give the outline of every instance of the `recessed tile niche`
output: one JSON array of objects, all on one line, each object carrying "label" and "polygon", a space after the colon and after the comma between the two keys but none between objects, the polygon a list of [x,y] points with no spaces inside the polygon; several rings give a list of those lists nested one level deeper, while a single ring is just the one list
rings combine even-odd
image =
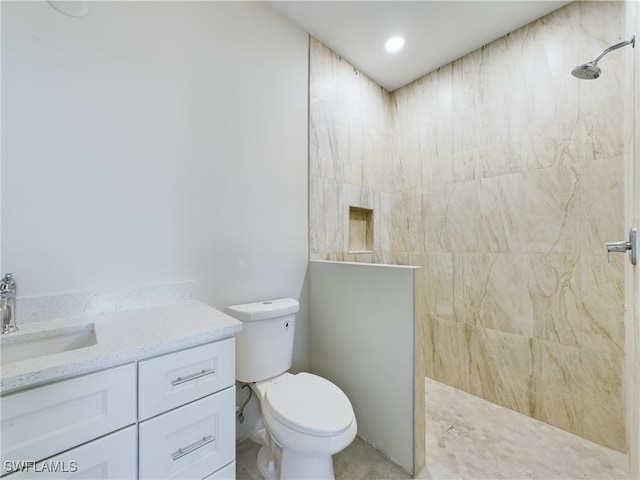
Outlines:
[{"label": "recessed tile niche", "polygon": [[349,209],[349,253],[368,253],[373,252],[373,210],[350,206]]}]

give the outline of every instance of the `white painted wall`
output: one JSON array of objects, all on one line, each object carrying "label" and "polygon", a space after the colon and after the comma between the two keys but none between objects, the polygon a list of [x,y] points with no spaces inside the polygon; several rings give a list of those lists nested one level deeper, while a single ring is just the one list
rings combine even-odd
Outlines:
[{"label": "white painted wall", "polygon": [[2,116],[1,112],[2,98],[2,71],[1,67],[2,63],[2,37],[1,33],[2,19],[2,9],[0,5],[0,274],[4,275],[4,269],[2,259],[2,223],[1,219],[2,201],[2,174],[1,161],[3,148],[2,145]]},{"label": "white painted wall", "polygon": [[328,379],[340,387],[351,401],[358,423],[358,435],[371,444],[408,472],[414,472],[414,386],[416,362],[414,353],[415,267],[357,263],[312,261],[309,265],[309,283],[311,320],[310,329],[310,371]]},{"label": "white painted wall", "polygon": [[[217,307],[284,296],[302,297],[307,260],[307,116],[308,36],[264,4],[244,2],[90,2],[90,12],[83,18],[66,17],[44,2],[2,2],[2,269],[15,272],[21,296],[116,288],[195,279],[198,299]],[[303,308],[300,324],[296,363],[306,365],[306,312]]]}]

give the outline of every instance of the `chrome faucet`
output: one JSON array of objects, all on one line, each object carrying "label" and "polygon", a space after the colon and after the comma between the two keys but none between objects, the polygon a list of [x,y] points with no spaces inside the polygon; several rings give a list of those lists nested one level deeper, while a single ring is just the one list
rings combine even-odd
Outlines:
[{"label": "chrome faucet", "polygon": [[2,321],[2,334],[10,333],[18,330],[16,324],[15,311],[16,289],[15,281],[13,277],[13,273],[7,273],[0,281],[0,310]]}]

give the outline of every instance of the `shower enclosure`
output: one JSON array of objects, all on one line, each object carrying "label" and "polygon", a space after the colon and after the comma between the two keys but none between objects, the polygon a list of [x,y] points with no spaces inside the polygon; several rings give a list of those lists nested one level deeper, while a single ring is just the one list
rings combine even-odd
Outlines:
[{"label": "shower enclosure", "polygon": [[[425,321],[425,372],[432,378],[566,430],[613,449],[627,452],[624,381],[625,341],[624,307],[626,258],[613,254],[608,264],[604,244],[623,237],[630,227],[623,214],[625,187],[625,74],[632,48],[606,57],[606,71],[597,82],[581,82],[569,74],[575,61],[591,57],[631,31],[625,24],[624,2],[574,2],[549,15],[491,43],[392,93],[385,91],[317,41],[311,38],[310,104],[310,259],[420,266],[422,289],[416,296],[417,313]],[[349,251],[350,207],[371,211],[372,249],[366,252]],[[605,53],[631,43],[626,41],[602,52],[585,71],[594,72]]]}]

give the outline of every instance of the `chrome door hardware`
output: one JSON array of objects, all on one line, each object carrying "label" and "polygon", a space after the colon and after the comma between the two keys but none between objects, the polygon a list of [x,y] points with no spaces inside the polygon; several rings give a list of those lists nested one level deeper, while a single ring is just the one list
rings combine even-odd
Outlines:
[{"label": "chrome door hardware", "polygon": [[609,242],[605,244],[607,253],[607,258],[610,262],[610,253],[623,253],[629,250],[630,254],[629,261],[634,265],[636,265],[637,259],[637,228],[631,228],[629,232],[629,240],[625,241]]}]

